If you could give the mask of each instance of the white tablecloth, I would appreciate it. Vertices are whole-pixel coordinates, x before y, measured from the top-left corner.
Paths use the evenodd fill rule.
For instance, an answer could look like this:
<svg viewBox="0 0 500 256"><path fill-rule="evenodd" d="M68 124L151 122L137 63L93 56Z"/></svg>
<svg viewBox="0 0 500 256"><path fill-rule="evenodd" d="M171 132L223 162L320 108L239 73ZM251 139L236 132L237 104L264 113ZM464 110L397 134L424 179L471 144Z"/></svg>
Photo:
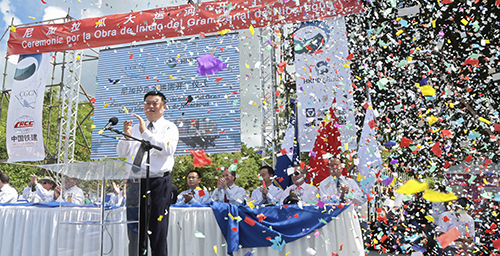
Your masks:
<svg viewBox="0 0 500 256"><path fill-rule="evenodd" d="M73 255L80 256L96 256L96 249L100 243L99 226L93 225L78 225L68 224L60 225L58 220L61 213L58 208L26 207L16 206L0 206L0 255L33 256ZM171 207L168 241L169 255L174 256L180 255L185 256L215 255L214 250L215 245L219 255L226 255L226 242L219 228L211 208L207 207L189 208L183 208ZM311 234L293 242L286 244L281 251L274 250L270 247L250 248L242 248L233 255L242 256L249 251L253 251L255 256L268 255L284 255L288 252L292 255L309 255L307 249L316 251L316 255L332 255L332 251L340 255L364 255L361 230L354 211L351 207L318 231L319 235ZM128 249L128 242L126 224L120 225L110 225L104 236L104 252L120 256L127 255ZM99 210L94 208L78 208L77 218L83 220L94 219ZM125 209L117 209L109 213L115 219L123 218L125 214ZM206 238L196 238L196 231L202 233Z"/></svg>

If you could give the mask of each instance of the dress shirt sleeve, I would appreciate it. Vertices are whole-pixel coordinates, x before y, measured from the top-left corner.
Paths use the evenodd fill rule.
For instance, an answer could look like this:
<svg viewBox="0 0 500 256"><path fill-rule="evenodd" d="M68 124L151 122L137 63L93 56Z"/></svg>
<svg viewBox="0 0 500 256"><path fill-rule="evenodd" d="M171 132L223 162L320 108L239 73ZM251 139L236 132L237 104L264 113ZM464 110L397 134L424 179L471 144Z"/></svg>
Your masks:
<svg viewBox="0 0 500 256"><path fill-rule="evenodd" d="M260 187L257 188L253 190L249 201L254 201L253 204L256 205L260 205L263 200L262 196L262 192L260 191Z"/></svg>
<svg viewBox="0 0 500 256"><path fill-rule="evenodd" d="M192 199L186 203L184 199L183 193L184 194L192 192L190 191L192 190L187 190L182 192L178 195L176 204L180 205L193 204L200 204L201 202L201 201L198 195L199 195L197 191L194 192L194 195ZM204 195L207 196L207 195L208 194Z"/></svg>
<svg viewBox="0 0 500 256"><path fill-rule="evenodd" d="M305 182L303 186L302 186L304 190L303 193L303 197L302 199L303 203L307 203L309 201L317 201L317 199L318 189L314 186L310 185L306 185Z"/></svg>
<svg viewBox="0 0 500 256"><path fill-rule="evenodd" d="M236 186L231 189L229 188L225 190L226 196L229 203L234 204L237 202L240 204L244 202L245 198L245 191L243 188Z"/></svg>
<svg viewBox="0 0 500 256"><path fill-rule="evenodd" d="M22 194L24 199L28 201L29 203L29 198L31 191L31 187L27 187L29 186L25 187Z"/></svg>
<svg viewBox="0 0 500 256"><path fill-rule="evenodd" d="M279 201L282 196L283 192L283 190L275 186L270 186L268 194L266 196L269 203L275 204Z"/></svg>
<svg viewBox="0 0 500 256"><path fill-rule="evenodd" d="M78 188L76 188L75 191L73 191L72 199L72 203L80 205L83 205L84 203L84 195L82 190Z"/></svg>
<svg viewBox="0 0 500 256"><path fill-rule="evenodd" d="M192 200L190 200L189 204L202 204L206 203L210 201L210 196L208 192L200 189L195 192L195 195ZM200 191L203 191L204 193L204 194L201 198L199 195Z"/></svg>
<svg viewBox="0 0 500 256"><path fill-rule="evenodd" d="M53 196L54 192L51 190L47 191L46 188L45 190L41 184L37 184L35 187L37 195L41 198L41 201L46 203L47 202L53 202ZM24 192L23 193L24 195Z"/></svg>
<svg viewBox="0 0 500 256"><path fill-rule="evenodd" d="M185 193L184 191L178 194L176 204L178 205L182 205L186 204L184 200L184 198L182 194Z"/></svg>
<svg viewBox="0 0 500 256"><path fill-rule="evenodd" d="M196 197L198 196L194 196L188 203L189 204L200 204L200 202L199 198Z"/></svg>
<svg viewBox="0 0 500 256"><path fill-rule="evenodd" d="M210 200L210 195L208 192L208 191L202 189L198 189L195 193L194 197L187 203L192 204L201 204L208 203ZM200 191L204 191L202 192L206 194L201 197L200 196Z"/></svg>
<svg viewBox="0 0 500 256"><path fill-rule="evenodd" d="M3 189L6 191L0 195L0 203L17 203L17 199L18 195L16 190L11 187L9 188L8 184L6 185L4 185Z"/></svg>
<svg viewBox="0 0 500 256"><path fill-rule="evenodd" d="M117 148L117 153L119 157L126 157L128 158L134 156L131 154L136 154L137 150L139 146L139 142L129 139L123 138L118 141ZM139 129L137 125L134 125L133 127L131 136L136 137L137 137L138 133L138 129Z"/></svg>
<svg viewBox="0 0 500 256"><path fill-rule="evenodd" d="M205 194L205 195L200 198L200 203L203 204L210 202L211 200L209 192L205 190L203 190Z"/></svg>
<svg viewBox="0 0 500 256"><path fill-rule="evenodd" d="M114 203L112 204L116 206L118 205L119 198L119 195L114 194L116 193L111 193L113 194L110 194L110 198L109 201Z"/></svg>
<svg viewBox="0 0 500 256"><path fill-rule="evenodd" d="M223 198L221 199L220 197L223 197L219 194L221 194L220 189L221 188L218 188L213 191L211 196L211 200L217 202L222 202L224 201Z"/></svg>
<svg viewBox="0 0 500 256"><path fill-rule="evenodd" d="M357 183L352 179L348 179L348 184L350 191L351 193L352 191L352 201L360 206L364 204L366 201L366 197L362 191Z"/></svg>
<svg viewBox="0 0 500 256"><path fill-rule="evenodd" d="M146 130L140 136L145 140L150 141L152 145L160 146L164 150L156 152L160 155L165 156L170 156L174 154L177 147L178 142L179 138L179 134L177 126L173 123L169 121L162 120L161 127L155 128L160 130L153 132Z"/></svg>

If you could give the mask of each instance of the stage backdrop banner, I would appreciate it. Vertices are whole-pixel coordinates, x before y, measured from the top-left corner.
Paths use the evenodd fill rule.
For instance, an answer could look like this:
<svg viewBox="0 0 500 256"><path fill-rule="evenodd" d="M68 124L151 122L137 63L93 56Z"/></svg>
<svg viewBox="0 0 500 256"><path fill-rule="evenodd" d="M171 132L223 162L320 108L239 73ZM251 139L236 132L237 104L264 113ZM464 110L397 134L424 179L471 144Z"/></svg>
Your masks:
<svg viewBox="0 0 500 256"><path fill-rule="evenodd" d="M135 12L76 20L60 24L54 24L20 27L11 27L10 36L8 43L8 55L17 54L52 52L58 51L82 49L166 38L217 32L223 34L230 30L251 29L265 26L269 24L283 24L357 13L363 11L361 0L338 0L321 2L312 0L300 1L262 0L234 0L232 1L203 2L198 5L189 4L170 7L165 7Z"/></svg>
<svg viewBox="0 0 500 256"><path fill-rule="evenodd" d="M50 54L47 53L43 54L36 54L20 55L14 77L8 111L6 131L6 142L9 159L8 162L28 161L37 161L45 159L45 155L43 143L42 124L42 115L44 95L46 80L50 65Z"/></svg>
<svg viewBox="0 0 500 256"><path fill-rule="evenodd" d="M117 158L116 149L118 135L110 131L100 132L111 117L117 117L119 121L115 128L123 131L123 121L132 119L135 125L139 122L131 113L139 114L145 121L143 96L151 90L157 90L165 94L167 101L167 108L163 114L166 119L175 123L179 131L179 141L176 154L189 154L189 149L204 149L206 153L237 152L241 147L239 84L239 41L238 34L227 34L223 36L210 36L200 39L188 39L105 50L100 52L99 57L93 122L95 126L93 130L91 159ZM208 60L220 61L222 70L212 75L197 75L199 67L198 61Z"/></svg>
<svg viewBox="0 0 500 256"><path fill-rule="evenodd" d="M355 125L355 113L348 57L349 53L345 31L345 22L342 18L313 22L303 22L295 32L294 45L296 73L301 76L296 79L297 90L299 127L299 140L301 152L308 152L313 149L318 129L328 113L334 99L336 99L335 113L339 121L337 125L340 132L342 147L341 151L357 149L357 145Z"/></svg>

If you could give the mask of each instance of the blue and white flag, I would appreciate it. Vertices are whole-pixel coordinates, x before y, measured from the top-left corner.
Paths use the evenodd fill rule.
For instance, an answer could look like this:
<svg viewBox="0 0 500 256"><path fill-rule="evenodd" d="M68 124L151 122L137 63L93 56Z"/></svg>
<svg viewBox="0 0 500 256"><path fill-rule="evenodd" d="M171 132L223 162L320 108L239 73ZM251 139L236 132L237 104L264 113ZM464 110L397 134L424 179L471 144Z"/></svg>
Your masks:
<svg viewBox="0 0 500 256"><path fill-rule="evenodd" d="M383 163L380 152L376 137L374 114L372 106L371 99L370 95L368 95L368 105L366 112L363 128L360 141L358 147L358 151L359 161L357 168L362 178L360 182L362 188L365 193L368 193L376 180L375 174L381 170L382 170L382 165Z"/></svg>

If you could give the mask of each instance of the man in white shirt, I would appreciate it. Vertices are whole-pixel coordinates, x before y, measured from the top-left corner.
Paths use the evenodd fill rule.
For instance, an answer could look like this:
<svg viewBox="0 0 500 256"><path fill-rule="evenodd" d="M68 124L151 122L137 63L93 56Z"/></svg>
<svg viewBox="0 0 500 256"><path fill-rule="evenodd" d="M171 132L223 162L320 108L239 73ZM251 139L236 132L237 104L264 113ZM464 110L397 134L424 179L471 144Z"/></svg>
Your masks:
<svg viewBox="0 0 500 256"><path fill-rule="evenodd" d="M302 172L299 166L294 166L294 172L292 175L292 181L294 184L286 188L282 195L282 197L280 200L280 204L285 204L284 200L291 195L294 194L298 197L299 203L305 204L311 201L317 201L318 199L317 194L318 196L318 190L315 186L305 183L306 174Z"/></svg>
<svg viewBox="0 0 500 256"><path fill-rule="evenodd" d="M151 149L150 154L150 172L157 177L150 178L150 192L146 191L146 179L140 179L140 193L139 190L139 183L129 183L130 191L134 190L138 191L140 198L139 241L139 248L134 248L134 243L130 243L129 248L130 255L144 255L147 249L146 239L148 233L151 244L152 255L159 256L164 256L168 255L168 251L166 239L168 233L169 211L172 194L172 178L170 174L174 164L174 154L176 150L179 139L179 134L177 126L164 118L164 112L166 109L166 99L165 95L158 91L154 90L147 93L144 97L144 113L147 119L145 121L140 115L132 114L140 122L134 126L132 120L124 121L123 134L148 141L153 145L160 147L162 150ZM118 156L127 158L127 162L146 169L146 151L141 148L141 143L126 136L118 141L117 150ZM139 205L138 198L133 198L129 192L126 201L128 209ZM148 192L151 199L150 215L148 217L148 230L146 230L146 219L147 211L146 196ZM134 241L134 235L138 235L134 231L129 230L130 241ZM132 219L133 212L126 216ZM146 173L143 170L141 174Z"/></svg>
<svg viewBox="0 0 500 256"><path fill-rule="evenodd" d="M246 195L244 189L234 184L236 177L235 171L231 172L227 169L223 171L223 177L218 179L218 188L213 191L211 198L214 201L220 202L224 202L238 205L242 204L245 200Z"/></svg>
<svg viewBox="0 0 500 256"><path fill-rule="evenodd" d="M180 193L177 198L176 204L182 205L183 204L202 204L206 203L210 201L210 195L207 191L200 188L199 185L201 181L201 175L199 171L195 170L190 170L187 175L187 182L189 189Z"/></svg>
<svg viewBox="0 0 500 256"><path fill-rule="evenodd" d="M47 203L55 201L54 196L54 189L56 185L55 181L49 177L43 177L38 183L38 177L34 174L30 175L32 179L28 185L23 191L23 196L28 202L35 203ZM35 191L31 191L34 185Z"/></svg>
<svg viewBox="0 0 500 256"><path fill-rule="evenodd" d="M262 178L263 185L258 187L252 192L250 201L254 201L253 204L256 205L272 205L278 203L281 198L282 198L283 190L277 187L273 184L272 180L274 176L274 171L272 167L267 166L263 166L260 170L260 178Z"/></svg>
<svg viewBox="0 0 500 256"><path fill-rule="evenodd" d="M0 203L17 203L18 193L14 188L9 185L9 177L7 174L0 171Z"/></svg>
<svg viewBox="0 0 500 256"><path fill-rule="evenodd" d="M342 175L342 170L344 166L338 158L331 158L329 162L329 169L331 175L322 181L319 186L319 192L321 197L321 201L331 204L345 203L350 202L354 203L360 206L366 202L366 198L357 183L353 179L346 177Z"/></svg>
<svg viewBox="0 0 500 256"><path fill-rule="evenodd" d="M65 176L64 178L63 176L63 181L64 187L62 191L62 197L61 194L61 187L57 185L54 189L54 199L58 202L68 202L80 205L83 205L85 199L83 191L77 186L78 182L78 179L74 177Z"/></svg>

